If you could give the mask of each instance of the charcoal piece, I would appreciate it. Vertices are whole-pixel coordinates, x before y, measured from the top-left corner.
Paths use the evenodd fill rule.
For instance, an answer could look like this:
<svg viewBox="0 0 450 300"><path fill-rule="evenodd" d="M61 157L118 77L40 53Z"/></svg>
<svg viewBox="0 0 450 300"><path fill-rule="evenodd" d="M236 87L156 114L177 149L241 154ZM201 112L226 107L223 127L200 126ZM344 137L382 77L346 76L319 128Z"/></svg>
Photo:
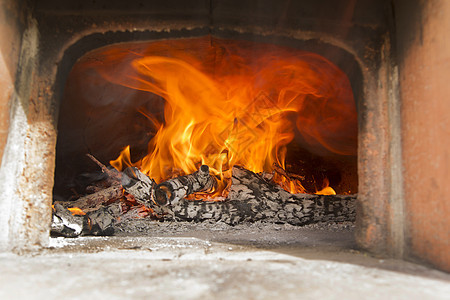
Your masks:
<svg viewBox="0 0 450 300"><path fill-rule="evenodd" d="M177 177L164 182L156 186L155 191L155 200L158 205L176 205L180 200L189 195L196 192L208 192L212 191L216 188L217 184L215 177L211 176L209 172L209 167L206 165L202 165L199 170L191 174Z"/></svg>
<svg viewBox="0 0 450 300"><path fill-rule="evenodd" d="M86 215L90 218L89 231L84 234L100 236L104 236L113 235L115 230L114 228L117 212L113 211L110 207L103 207Z"/></svg>
<svg viewBox="0 0 450 300"><path fill-rule="evenodd" d="M156 182L152 179L147 176L134 167L129 167L124 170L122 176L121 183L125 191L130 194L133 195L137 202L146 206L150 206L153 199L153 190L156 186Z"/></svg>
<svg viewBox="0 0 450 300"><path fill-rule="evenodd" d="M85 228L86 219L85 216L73 215L69 210L65 208L58 203L54 205L51 228L51 235L58 235L66 237L76 237L82 234L82 233Z"/></svg>
<svg viewBox="0 0 450 300"><path fill-rule="evenodd" d="M274 176L274 172L270 173L264 172L259 173L257 174L266 181L269 182L271 182Z"/></svg>
<svg viewBox="0 0 450 300"><path fill-rule="evenodd" d="M291 181L294 179L301 180L305 180L305 176L297 175L299 174L290 173L286 172L281 166L276 163L273 163L273 167L274 171L275 172L281 175L287 179L287 180Z"/></svg>

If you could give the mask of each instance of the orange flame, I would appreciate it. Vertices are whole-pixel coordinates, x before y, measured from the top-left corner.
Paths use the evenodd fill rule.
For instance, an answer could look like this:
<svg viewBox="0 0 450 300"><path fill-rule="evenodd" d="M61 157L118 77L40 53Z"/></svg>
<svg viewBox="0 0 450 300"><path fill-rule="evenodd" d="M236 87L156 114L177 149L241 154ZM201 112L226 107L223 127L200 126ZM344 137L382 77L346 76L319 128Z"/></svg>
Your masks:
<svg viewBox="0 0 450 300"><path fill-rule="evenodd" d="M77 207L72 207L74 208L68 208L68 209L72 214L73 215L86 215L86 213L84 211Z"/></svg>
<svg viewBox="0 0 450 300"><path fill-rule="evenodd" d="M336 193L333 188L332 189L329 185L329 180L326 178L325 177L323 184L324 184L324 188L323 188L319 191L318 191L314 194L321 195L336 195Z"/></svg>
<svg viewBox="0 0 450 300"><path fill-rule="evenodd" d="M125 148L117 159L110 163L119 170L130 165L136 166L158 182L169 178L175 173L192 173L202 164L208 165L212 173L223 179L231 177L230 170L233 165L241 165L254 172L271 171L274 162L285 168L286 146L296 137L311 147L318 148L343 155L354 155L356 150L356 110L350 83L343 72L323 57L312 53L271 45L218 39L207 36L202 38L138 43L125 46L117 45L112 48L101 49L102 61L90 62L103 76L112 82L157 95L165 100L164 123L149 119L157 128L156 133L148 146L148 155L136 162L132 162L129 146ZM284 178L281 182L288 191L306 192L298 179L288 182Z"/></svg>

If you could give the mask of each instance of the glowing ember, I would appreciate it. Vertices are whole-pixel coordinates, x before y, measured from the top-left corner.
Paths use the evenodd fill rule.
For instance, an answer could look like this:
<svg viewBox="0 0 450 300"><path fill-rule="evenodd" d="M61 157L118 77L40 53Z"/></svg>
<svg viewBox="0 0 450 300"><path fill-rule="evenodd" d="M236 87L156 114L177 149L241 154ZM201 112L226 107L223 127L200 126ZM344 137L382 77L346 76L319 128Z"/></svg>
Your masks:
<svg viewBox="0 0 450 300"><path fill-rule="evenodd" d="M73 215L85 215L86 213L81 210L81 209L77 207L72 207L74 208L68 208L68 209L72 214Z"/></svg>
<svg viewBox="0 0 450 300"><path fill-rule="evenodd" d="M124 47L107 48L101 51L102 60L90 62L95 69L111 82L158 95L165 100L164 121L160 122L149 114L145 114L155 127L156 133L148 146L148 154L137 162L130 158L130 148L126 147L117 159L110 163L119 170L132 164L159 182L177 175L193 173L202 164L208 165L212 173L223 180L217 195L221 195L227 183L233 165L240 165L254 172L272 172L274 163L285 169L286 147L295 137L300 139L312 149L343 155L356 155L356 111L350 83L344 73L323 57L312 53L270 45L203 37L195 39L186 39L137 44L132 51ZM295 193L307 192L299 179L291 179L276 175L275 180L287 190ZM327 185L320 193L335 193Z"/></svg>

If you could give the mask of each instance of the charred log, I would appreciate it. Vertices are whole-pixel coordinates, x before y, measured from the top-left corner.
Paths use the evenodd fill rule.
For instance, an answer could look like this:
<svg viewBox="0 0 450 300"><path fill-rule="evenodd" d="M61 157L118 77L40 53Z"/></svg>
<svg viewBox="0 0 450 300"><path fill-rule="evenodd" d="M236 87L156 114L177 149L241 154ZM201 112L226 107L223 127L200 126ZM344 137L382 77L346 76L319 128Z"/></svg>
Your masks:
<svg viewBox="0 0 450 300"><path fill-rule="evenodd" d="M172 208L173 214L178 220L199 222L207 220L221 221L227 224L234 225L241 223L248 222L264 221L270 223L286 223L294 225L305 225L314 223L332 221L336 222L355 221L355 196L332 196L316 195L298 194L282 200L281 198L273 199L269 197L247 200L226 200L222 202L186 201L182 201L176 206Z"/></svg>
<svg viewBox="0 0 450 300"><path fill-rule="evenodd" d="M85 216L74 216L60 204L56 202L53 216L52 233L70 237L81 235L112 235L118 218L125 217L126 211L122 211L122 205L126 198L130 197L140 204L142 209L136 206L130 211L130 217L137 215L149 215L158 220L170 219L199 222L209 220L234 225L241 223L261 221L271 223L286 223L294 225L304 225L314 223L331 221L335 222L354 221L356 196L334 196L299 194L292 194L286 191L272 181L272 175L264 173L258 174L237 166L233 167L232 172L231 185L227 199L223 201L197 201L187 200L183 197L196 192L213 190L217 183L215 177L210 175L208 166L204 165L195 173L171 179L158 185L150 178L135 168L127 168L121 176L121 185L115 185L93 194L82 197L75 201L65 201L66 206L77 206L87 213ZM127 192L124 198L123 189Z"/></svg>
<svg viewBox="0 0 450 300"><path fill-rule="evenodd" d="M199 221L210 220L219 221L233 225L244 222L253 222L262 220L273 223L288 223L294 225L304 225L318 222L335 221L355 221L355 196L333 196L298 194L291 194L278 186L267 181L262 177L246 169L234 166L233 171L232 183L228 199L222 202L188 201L181 201L171 208L173 214L178 220L191 221Z"/></svg>
<svg viewBox="0 0 450 300"><path fill-rule="evenodd" d="M202 165L199 170L191 174L177 177L164 182L156 186L155 191L155 200L158 205L176 205L180 200L189 195L196 192L204 192L213 191L217 184L216 179L210 175L208 165Z"/></svg>
<svg viewBox="0 0 450 300"><path fill-rule="evenodd" d="M76 237L80 235L83 231L88 222L85 216L73 215L69 210L65 208L60 204L54 204L52 219L51 230L51 234L56 235L67 237Z"/></svg>
<svg viewBox="0 0 450 300"><path fill-rule="evenodd" d="M99 235L103 236L108 235L112 235L115 231L114 226L116 218L115 216L118 215L118 211L116 211L114 206L103 207L85 215L73 215L70 211L59 204L55 204L53 212L51 228L51 234L66 237L76 237L82 235ZM119 210L119 207L115 208Z"/></svg>
<svg viewBox="0 0 450 300"><path fill-rule="evenodd" d="M153 198L153 191L156 186L156 182L141 172L137 168L133 167L129 167L123 171L121 182L123 187L126 192L134 196L137 202L146 206L151 206Z"/></svg>

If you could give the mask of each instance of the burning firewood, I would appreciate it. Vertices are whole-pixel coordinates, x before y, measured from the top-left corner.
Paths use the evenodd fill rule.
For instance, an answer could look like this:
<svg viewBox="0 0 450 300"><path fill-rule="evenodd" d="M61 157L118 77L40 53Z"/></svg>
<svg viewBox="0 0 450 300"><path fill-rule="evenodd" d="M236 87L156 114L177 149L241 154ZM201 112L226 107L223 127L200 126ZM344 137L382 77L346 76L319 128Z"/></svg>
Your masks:
<svg viewBox="0 0 450 300"><path fill-rule="evenodd" d="M244 222L253 222L261 220L272 223L288 223L294 225L302 225L320 222L333 221L355 221L355 196L331 196L300 194L291 194L277 185L269 183L262 177L241 167L233 166L232 183L227 201L219 202L181 201L170 209L176 218L187 221L200 221L209 220L220 221L232 225Z"/></svg>
<svg viewBox="0 0 450 300"><path fill-rule="evenodd" d="M156 186L156 182L141 172L135 167L129 167L123 171L121 183L125 191L130 194L133 195L137 202L146 206L150 206L154 197L153 196L153 191Z"/></svg>
<svg viewBox="0 0 450 300"><path fill-rule="evenodd" d="M91 155L87 154L108 176L108 180L104 181L100 185L92 186L96 188L96 192L80 197L76 200L62 201L57 201L54 205L53 218L51 230L52 234L61 235L67 237L75 237L81 235L111 235L114 231L114 225L116 218L122 215L122 205L130 204L126 200L130 195L124 195L124 191L131 194L133 199L137 199L140 204L148 205L156 183L148 177L135 168L128 168L122 173L115 170L110 170ZM83 213L83 216L71 214L74 208Z"/></svg>
<svg viewBox="0 0 450 300"><path fill-rule="evenodd" d="M95 193L81 197L75 201L69 201L61 202L67 207L77 206L87 214L83 216L75 216L59 203L55 204L53 215L52 233L69 237L74 237L80 235L108 235L113 234L115 224L121 220L144 215L160 220L169 219L198 222L207 220L218 221L232 225L247 222L262 221L272 223L288 223L294 225L302 225L320 222L335 221L333 222L354 221L355 217L355 196L332 196L301 194L291 194L271 180L273 175L265 173L257 174L237 165L232 168L232 177L228 197L223 201L192 201L184 198L196 192L212 192L217 186L216 178L209 173L208 165L202 165L199 170L191 174L173 178L157 185L155 181L134 167L129 167L118 176L113 170L114 184ZM104 169L102 163L97 163ZM282 173L283 169L275 171Z"/></svg>
<svg viewBox="0 0 450 300"><path fill-rule="evenodd" d="M114 227L116 215L118 215L118 207L113 205L107 207L103 207L84 215L73 215L71 211L65 208L58 203L53 206L53 212L51 228L51 233L54 235L60 235L66 237L76 237L82 235L112 235L115 231Z"/></svg>
<svg viewBox="0 0 450 300"><path fill-rule="evenodd" d="M213 191L217 184L216 179L210 175L208 165L202 165L199 170L191 174L177 177L164 182L156 186L155 191L155 200L158 205L176 205L180 200L189 195L196 192L206 192Z"/></svg>
<svg viewBox="0 0 450 300"><path fill-rule="evenodd" d="M89 194L79 197L75 200L58 201L54 203L60 204L66 208L73 207L77 207L84 211L85 213L97 210L108 202L113 202L119 199L123 196L123 189L121 183L123 175L115 169L113 170L109 169L90 154L85 154L98 165L107 176L107 180L102 180L100 183L93 186L87 186L86 191Z"/></svg>

